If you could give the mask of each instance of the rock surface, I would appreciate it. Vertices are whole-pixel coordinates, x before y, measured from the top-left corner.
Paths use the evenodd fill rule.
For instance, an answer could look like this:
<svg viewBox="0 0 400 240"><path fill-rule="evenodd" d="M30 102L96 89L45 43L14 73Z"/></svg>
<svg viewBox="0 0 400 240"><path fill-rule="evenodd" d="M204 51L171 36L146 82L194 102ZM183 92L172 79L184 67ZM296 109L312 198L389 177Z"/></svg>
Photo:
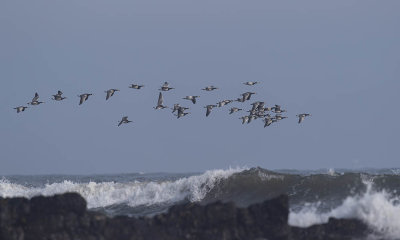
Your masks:
<svg viewBox="0 0 400 240"><path fill-rule="evenodd" d="M111 218L99 213L87 211L86 202L78 193L68 193L51 197L35 197L30 200L22 198L0 199L0 240L75 240L79 239L98 240L118 239L153 240L201 239L212 240L244 240L329 239L342 239L364 238L369 232L367 226L358 220L350 219L330 219L328 223L304 228L292 227L288 225L288 197L283 195L259 204L252 205L247 208L238 208L232 203L225 203L217 202L203 206L196 204L187 204L174 206L167 213L158 215L151 218L132 218L123 216Z"/></svg>

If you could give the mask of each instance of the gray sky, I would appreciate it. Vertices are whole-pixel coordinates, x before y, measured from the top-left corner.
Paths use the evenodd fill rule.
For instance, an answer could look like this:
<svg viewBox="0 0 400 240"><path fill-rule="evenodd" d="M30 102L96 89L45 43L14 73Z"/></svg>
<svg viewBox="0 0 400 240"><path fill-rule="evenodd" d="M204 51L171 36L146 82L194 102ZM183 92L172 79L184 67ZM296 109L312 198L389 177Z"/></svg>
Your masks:
<svg viewBox="0 0 400 240"><path fill-rule="evenodd" d="M196 171L233 166L303 169L329 168L400 167L399 160L400 113L398 106L400 99L400 1L350 0L322 1L260 1L213 0L195 1L180 0L112 1L101 0L41 1L18 1L6 0L0 2L0 86L2 90L0 97L0 174L101 173L169 171L173 172ZM289 118L264 130L262 120L243 126L238 118L244 114L227 115L229 107L235 106L248 108L249 102L215 109L207 119L203 106L228 98L235 98L249 89L258 93L254 99L266 101L267 105L280 104L287 110ZM165 80L177 89L164 94L165 104L170 106L178 102L191 108L189 116L178 120L171 114L171 110L154 110L158 94L157 90ZM29 102L36 91L46 103L17 114L12 108ZM69 98L63 102L55 102L49 99L59 88ZM314 115L298 126L295 114L308 111ZM89 92L96 94L81 106L78 106L78 94ZM120 88L120 92L106 102L104 91L110 88ZM187 95L201 95L196 106L181 98ZM134 123L116 128L118 121L126 114ZM208 85L217 85L221 89L212 93L199 90ZM127 88L132 82L146 85L143 90L137 91ZM255 87L243 86L243 82L252 80L263 82Z"/></svg>

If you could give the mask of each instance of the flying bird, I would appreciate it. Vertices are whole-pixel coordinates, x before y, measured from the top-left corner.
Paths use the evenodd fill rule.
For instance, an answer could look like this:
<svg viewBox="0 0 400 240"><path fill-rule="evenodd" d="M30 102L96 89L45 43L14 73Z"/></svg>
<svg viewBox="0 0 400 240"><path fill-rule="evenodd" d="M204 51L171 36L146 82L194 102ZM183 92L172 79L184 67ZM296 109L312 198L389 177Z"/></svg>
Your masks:
<svg viewBox="0 0 400 240"><path fill-rule="evenodd" d="M288 118L287 117L283 116L282 116L279 114L277 114L273 117L278 121Z"/></svg>
<svg viewBox="0 0 400 240"><path fill-rule="evenodd" d="M31 102L30 102L26 104L33 105L38 105L42 103L44 103L39 101L38 102L39 97L38 93L35 93L35 95Z"/></svg>
<svg viewBox="0 0 400 240"><path fill-rule="evenodd" d="M247 81L249 82L242 83L249 86L252 86L258 83L257 81L253 82L251 81Z"/></svg>
<svg viewBox="0 0 400 240"><path fill-rule="evenodd" d="M117 89L110 89L104 92L106 92L107 93L106 98L107 101L111 96L113 96L116 91L121 91Z"/></svg>
<svg viewBox="0 0 400 240"><path fill-rule="evenodd" d="M242 110L242 109L234 107L233 106L230 110L229 114L231 114Z"/></svg>
<svg viewBox="0 0 400 240"><path fill-rule="evenodd" d="M280 108L282 107L279 105L275 105L275 107L272 107L273 112L276 113L282 113L287 111Z"/></svg>
<svg viewBox="0 0 400 240"><path fill-rule="evenodd" d="M218 89L217 87L212 86L208 86L202 89L203 90L208 91L212 91Z"/></svg>
<svg viewBox="0 0 400 240"><path fill-rule="evenodd" d="M12 109L16 109L17 110L17 114L18 113L25 111L25 109L29 108L24 106L20 106Z"/></svg>
<svg viewBox="0 0 400 240"><path fill-rule="evenodd" d="M206 112L206 117L208 117L209 116L211 112L214 107L217 107L217 105L206 105L208 106L203 107L207 109Z"/></svg>
<svg viewBox="0 0 400 240"><path fill-rule="evenodd" d="M275 120L275 122L278 121L272 118L271 117L269 114L267 114L264 120L264 128L271 125Z"/></svg>
<svg viewBox="0 0 400 240"><path fill-rule="evenodd" d="M232 100L224 100L222 101L221 101L217 103L218 107L221 107L226 105L234 101Z"/></svg>
<svg viewBox="0 0 400 240"><path fill-rule="evenodd" d="M128 120L128 116L124 116L120 122L119 121L118 127L122 125L122 124L126 124L131 122L133 121Z"/></svg>
<svg viewBox="0 0 400 240"><path fill-rule="evenodd" d="M247 93L243 93L242 96L243 96L242 100L243 102L247 100L251 100L250 99L253 94L257 94L253 92L245 92Z"/></svg>
<svg viewBox="0 0 400 240"><path fill-rule="evenodd" d="M137 89L142 89L140 88L144 87L144 85L130 84L132 85L128 87L130 88Z"/></svg>
<svg viewBox="0 0 400 240"><path fill-rule="evenodd" d="M300 124L303 120L304 122L305 117L311 116L311 114L303 113L304 114L300 114L296 115L299 119L298 123Z"/></svg>
<svg viewBox="0 0 400 240"><path fill-rule="evenodd" d="M173 89L175 88L169 87L169 83L168 82L164 82L164 83L159 90L164 91L168 91L172 89Z"/></svg>
<svg viewBox="0 0 400 240"><path fill-rule="evenodd" d="M184 107L180 107L179 106L178 111L177 115L176 115L179 120L180 117L187 116L185 115L190 114L188 113L183 112L189 108Z"/></svg>
<svg viewBox="0 0 400 240"><path fill-rule="evenodd" d="M94 95L92 94L85 93L85 94L78 95L79 99L80 97L80 101L79 105L83 104L87 99L88 101L89 96Z"/></svg>
<svg viewBox="0 0 400 240"><path fill-rule="evenodd" d="M182 99L191 100L193 104L196 104L196 98L200 97L198 96L187 96L184 98Z"/></svg>
<svg viewBox="0 0 400 240"><path fill-rule="evenodd" d="M52 94L53 98L52 99L56 101L61 101L67 98L62 96L63 92L59 90L57 94L53 95Z"/></svg>

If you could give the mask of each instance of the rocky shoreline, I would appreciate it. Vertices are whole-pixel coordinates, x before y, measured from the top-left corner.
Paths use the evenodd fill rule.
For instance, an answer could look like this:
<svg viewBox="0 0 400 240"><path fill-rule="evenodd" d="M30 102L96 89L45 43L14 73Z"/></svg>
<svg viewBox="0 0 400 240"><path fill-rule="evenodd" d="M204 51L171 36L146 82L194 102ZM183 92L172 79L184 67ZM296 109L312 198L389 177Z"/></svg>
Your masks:
<svg viewBox="0 0 400 240"><path fill-rule="evenodd" d="M293 227L288 225L289 206L287 196L283 195L271 200L244 208L238 208L232 203L215 202L204 206L197 204L186 204L174 206L166 213L149 218L133 218L122 216L111 218L99 213L86 210L86 201L78 193L67 193L50 197L37 196L31 199L21 198L0 198L0 240L39 240L43 239L60 240L74 240L78 239L97 240L119 239L150 240L175 240L186 239L229 240L233 239L238 240L289 240L322 239L327 240L362 239L369 235L370 231L366 225L357 219L337 219L331 218L328 223L313 226L306 228Z"/></svg>

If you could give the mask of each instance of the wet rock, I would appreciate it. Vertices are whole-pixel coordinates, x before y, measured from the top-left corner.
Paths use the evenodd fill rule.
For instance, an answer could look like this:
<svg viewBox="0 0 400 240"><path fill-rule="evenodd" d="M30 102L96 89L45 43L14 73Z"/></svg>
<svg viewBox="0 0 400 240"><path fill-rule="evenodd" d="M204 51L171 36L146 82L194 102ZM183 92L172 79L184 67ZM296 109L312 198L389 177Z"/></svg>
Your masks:
<svg viewBox="0 0 400 240"><path fill-rule="evenodd" d="M77 193L67 193L50 197L35 197L30 200L22 198L4 199L0 198L0 239L9 240L31 240L50 239L54 240L97 239L103 240L120 239L151 240L155 239L166 240L186 239L227 240L259 240L263 239L274 240L315 239L341 239L363 238L369 233L367 226L358 220L350 219L329 219L328 223L305 228L292 227L288 225L288 216L289 212L288 199L286 195L244 208L238 208L232 203L215 202L204 206L197 204L190 204L178 205L171 207L168 213L157 215L151 218L132 218L123 216L111 218L95 212L87 211L85 200Z"/></svg>

